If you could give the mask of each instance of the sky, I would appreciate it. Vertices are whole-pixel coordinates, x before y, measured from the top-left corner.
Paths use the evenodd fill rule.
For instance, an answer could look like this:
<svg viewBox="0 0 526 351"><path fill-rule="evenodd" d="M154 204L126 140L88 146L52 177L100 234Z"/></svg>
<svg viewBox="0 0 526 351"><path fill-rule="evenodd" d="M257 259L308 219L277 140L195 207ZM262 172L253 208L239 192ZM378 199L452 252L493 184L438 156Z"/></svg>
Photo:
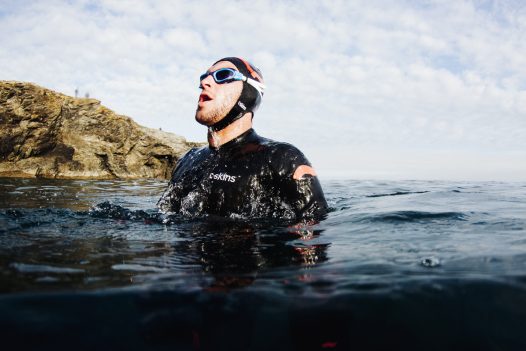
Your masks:
<svg viewBox="0 0 526 351"><path fill-rule="evenodd" d="M247 59L261 69L267 86L262 104L254 118L254 126L259 135L294 144L308 157L321 178L526 181L526 2L521 0L363 1L258 1L110 0L88 1L23 1L0 0L0 80L27 81L73 96L76 88L82 96L86 93L114 111L131 117L139 124L175 133L193 141L206 141L206 129L194 120L199 91L198 77L219 58L236 55Z"/></svg>

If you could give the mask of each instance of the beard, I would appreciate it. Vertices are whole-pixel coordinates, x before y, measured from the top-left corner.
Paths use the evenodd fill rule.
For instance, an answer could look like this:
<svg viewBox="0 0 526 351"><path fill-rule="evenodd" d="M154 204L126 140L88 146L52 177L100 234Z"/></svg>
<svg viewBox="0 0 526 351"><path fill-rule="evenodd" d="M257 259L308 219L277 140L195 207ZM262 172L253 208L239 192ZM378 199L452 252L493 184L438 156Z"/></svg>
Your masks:
<svg viewBox="0 0 526 351"><path fill-rule="evenodd" d="M195 118L197 122L203 125L211 126L223 119L234 106L238 99L241 93L234 91L227 92L220 100L214 102L215 106L211 106L204 110L199 110L199 107L196 111Z"/></svg>

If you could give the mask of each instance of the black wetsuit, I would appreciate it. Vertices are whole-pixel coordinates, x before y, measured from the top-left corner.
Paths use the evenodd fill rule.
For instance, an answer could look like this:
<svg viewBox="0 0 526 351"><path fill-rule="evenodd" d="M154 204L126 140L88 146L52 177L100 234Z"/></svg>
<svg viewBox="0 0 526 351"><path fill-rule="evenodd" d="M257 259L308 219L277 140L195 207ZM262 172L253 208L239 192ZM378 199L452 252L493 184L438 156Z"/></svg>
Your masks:
<svg viewBox="0 0 526 351"><path fill-rule="evenodd" d="M169 186L158 203L161 209L196 217L204 214L235 218L318 219L327 212L327 204L317 177L307 175L296 181L292 176L299 165L311 165L303 154L295 147L287 143L277 142L258 136L254 130L250 130L216 149L207 146L192 149L180 159L174 171Z"/></svg>

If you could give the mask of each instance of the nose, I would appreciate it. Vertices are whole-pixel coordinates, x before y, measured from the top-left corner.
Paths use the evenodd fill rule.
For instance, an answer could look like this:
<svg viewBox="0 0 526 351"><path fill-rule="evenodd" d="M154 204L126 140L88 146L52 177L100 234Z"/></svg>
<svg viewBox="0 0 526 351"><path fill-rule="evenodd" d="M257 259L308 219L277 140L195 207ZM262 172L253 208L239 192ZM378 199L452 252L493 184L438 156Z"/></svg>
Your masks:
<svg viewBox="0 0 526 351"><path fill-rule="evenodd" d="M200 88L203 89L205 85L206 86L209 87L213 84L212 83L214 80L212 76L212 75L208 74L203 80L201 80L200 84Z"/></svg>

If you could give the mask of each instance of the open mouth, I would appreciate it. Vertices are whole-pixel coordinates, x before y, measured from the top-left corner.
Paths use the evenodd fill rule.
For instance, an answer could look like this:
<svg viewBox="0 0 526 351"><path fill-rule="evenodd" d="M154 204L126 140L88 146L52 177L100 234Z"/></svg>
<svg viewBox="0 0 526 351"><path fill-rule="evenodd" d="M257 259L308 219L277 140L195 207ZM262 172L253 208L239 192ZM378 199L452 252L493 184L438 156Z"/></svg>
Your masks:
<svg viewBox="0 0 526 351"><path fill-rule="evenodd" d="M201 93L203 94L200 94L199 99L199 103L200 103L212 100L212 98L205 93Z"/></svg>

